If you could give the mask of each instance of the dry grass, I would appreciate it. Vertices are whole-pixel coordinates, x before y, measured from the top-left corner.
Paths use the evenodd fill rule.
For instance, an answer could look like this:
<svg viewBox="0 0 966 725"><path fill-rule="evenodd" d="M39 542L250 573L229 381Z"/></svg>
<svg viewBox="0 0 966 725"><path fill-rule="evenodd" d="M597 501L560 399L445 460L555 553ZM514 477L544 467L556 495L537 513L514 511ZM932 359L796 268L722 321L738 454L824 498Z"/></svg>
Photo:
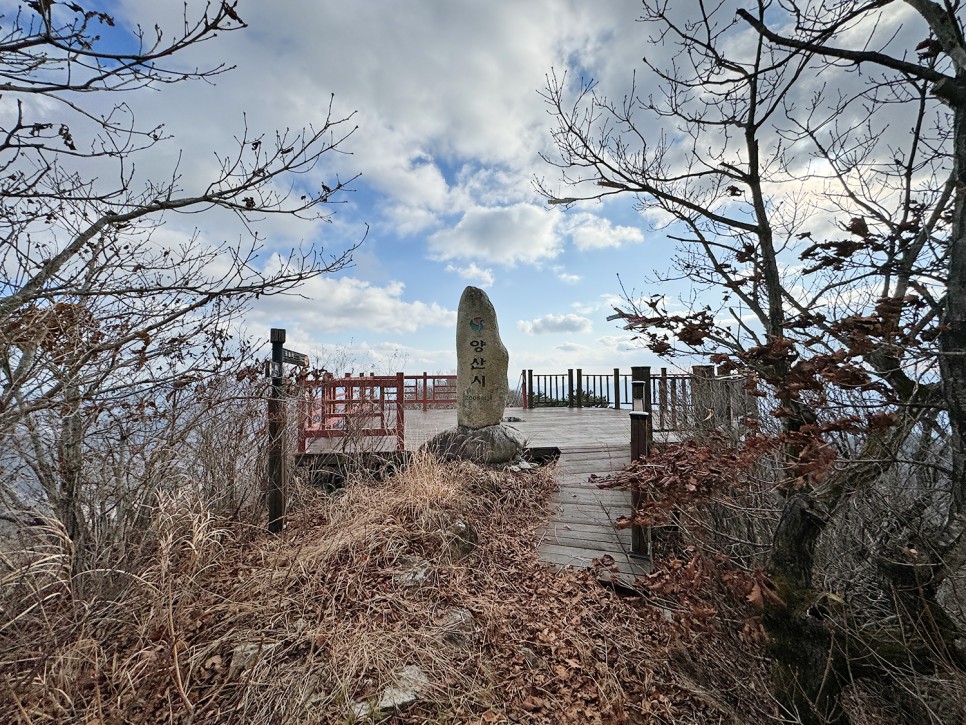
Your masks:
<svg viewBox="0 0 966 725"><path fill-rule="evenodd" d="M394 717L396 722L764 722L771 712L755 641L739 637L742 623L704 614L697 620L690 613L697 605L686 589L687 567L671 567L653 580L674 615L641 599L627 599L599 586L587 572L553 572L536 561L535 535L554 485L551 468L532 475L499 472L469 464L444 464L417 456L406 469L380 483L357 475L334 497L302 489L299 507L282 537L273 538L252 527L223 527L195 497L185 494L159 499L152 524L152 555L137 572L85 572L105 585L83 589L118 592L108 600L75 596L66 539L53 527L33 542L28 556L9 562L1 584L5 619L0 632L0 722L195 722L334 723L355 721L353 703L375 700L405 665L418 665L429 677L418 701Z"/></svg>

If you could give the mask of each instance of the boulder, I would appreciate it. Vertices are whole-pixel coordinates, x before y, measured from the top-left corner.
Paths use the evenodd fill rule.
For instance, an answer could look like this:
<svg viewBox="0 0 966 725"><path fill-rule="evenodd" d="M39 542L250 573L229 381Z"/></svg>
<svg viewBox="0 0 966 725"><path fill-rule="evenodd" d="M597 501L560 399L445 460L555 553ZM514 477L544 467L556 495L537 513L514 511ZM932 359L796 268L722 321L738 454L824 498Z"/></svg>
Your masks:
<svg viewBox="0 0 966 725"><path fill-rule="evenodd" d="M483 464L501 464L513 460L522 452L526 444L526 440L520 431L510 426L498 424L476 429L463 426L448 429L438 434L423 444L422 449L432 453L443 460L469 460Z"/></svg>
<svg viewBox="0 0 966 725"><path fill-rule="evenodd" d="M475 551L478 544L478 535L474 527L463 519L455 519L444 533L445 541L443 555L444 560L450 562L457 562L467 558Z"/></svg>
<svg viewBox="0 0 966 725"><path fill-rule="evenodd" d="M476 622L472 612L464 608L458 607L448 611L438 619L436 626L443 641L460 647L469 648L475 644L477 639Z"/></svg>
<svg viewBox="0 0 966 725"><path fill-rule="evenodd" d="M393 576L393 583L398 586L405 587L412 587L422 585L427 579L432 570L432 565L427 561L423 559L415 559L408 557L402 557L399 562L401 567L400 571Z"/></svg>
<svg viewBox="0 0 966 725"><path fill-rule="evenodd" d="M363 701L355 703L351 709L352 715L357 719L369 718L382 719L386 712L398 711L418 700L420 695L429 688L430 684L429 678L421 668L415 665L407 665L397 672L391 685L385 688L374 701Z"/></svg>

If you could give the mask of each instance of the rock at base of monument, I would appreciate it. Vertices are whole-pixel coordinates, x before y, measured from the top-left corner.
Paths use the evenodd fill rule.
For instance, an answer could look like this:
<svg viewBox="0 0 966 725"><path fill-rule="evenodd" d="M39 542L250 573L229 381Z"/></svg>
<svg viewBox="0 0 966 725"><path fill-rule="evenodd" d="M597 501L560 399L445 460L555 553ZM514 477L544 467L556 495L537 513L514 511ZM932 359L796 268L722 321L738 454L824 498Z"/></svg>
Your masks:
<svg viewBox="0 0 966 725"><path fill-rule="evenodd" d="M466 460L486 464L500 464L515 459L525 449L526 439L518 430L510 426L500 424L476 429L459 426L445 430L427 441L421 448L444 460Z"/></svg>

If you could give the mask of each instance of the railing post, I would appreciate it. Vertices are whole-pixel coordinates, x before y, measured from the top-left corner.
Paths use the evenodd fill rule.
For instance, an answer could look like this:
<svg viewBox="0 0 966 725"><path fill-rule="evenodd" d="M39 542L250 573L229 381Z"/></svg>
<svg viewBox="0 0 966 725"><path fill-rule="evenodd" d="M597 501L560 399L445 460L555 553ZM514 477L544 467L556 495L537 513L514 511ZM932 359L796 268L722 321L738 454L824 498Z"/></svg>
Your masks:
<svg viewBox="0 0 966 725"><path fill-rule="evenodd" d="M576 407L581 408L583 407L582 373L582 369L578 368L576 371Z"/></svg>
<svg viewBox="0 0 966 725"><path fill-rule="evenodd" d="M646 367L636 366L632 366L632 411L650 412L644 408L645 399L645 389L647 382L645 376Z"/></svg>
<svg viewBox="0 0 966 725"><path fill-rule="evenodd" d="M645 384L643 390L643 401L644 411L650 414L653 408L652 383L651 372L650 366L643 366L641 369L641 378Z"/></svg>
<svg viewBox="0 0 966 725"><path fill-rule="evenodd" d="M631 420L631 456L634 461L644 459L650 451L653 433L651 417L649 412L633 410L629 413ZM631 528L631 556L636 558L651 559L651 528L634 524ZM632 494L632 517L636 516L642 497L642 493L636 489Z"/></svg>
<svg viewBox="0 0 966 725"><path fill-rule="evenodd" d="M405 451L405 407L404 394L405 377L403 372L396 372L396 381L397 393L396 398L397 402L396 419L397 441L397 451Z"/></svg>
<svg viewBox="0 0 966 725"><path fill-rule="evenodd" d="M620 382L620 372L619 368L614 368L613 372L614 390L614 404L615 410L619 410L621 406Z"/></svg>
<svg viewBox="0 0 966 725"><path fill-rule="evenodd" d="M428 409L428 379L426 370L423 373L423 404L422 409L425 413ZM418 396L418 390L417 393Z"/></svg>
<svg viewBox="0 0 966 725"><path fill-rule="evenodd" d="M716 415L720 420L722 425L729 430L733 428L734 414L734 407L733 402L734 396L734 382L724 370L723 367L715 369L715 378L720 381L715 386L712 392L714 398L713 403L716 411Z"/></svg>
<svg viewBox="0 0 966 725"><path fill-rule="evenodd" d="M568 408L574 408L574 369L568 369Z"/></svg>
<svg viewBox="0 0 966 725"><path fill-rule="evenodd" d="M533 370L528 368L527 373L527 387L529 408L533 410L535 402L534 398L533 381Z"/></svg>
<svg viewBox="0 0 966 725"><path fill-rule="evenodd" d="M284 489L286 476L284 451L285 407L283 396L283 373L284 345L286 338L286 329L272 328L270 332L270 339L272 347L272 356L270 368L271 378L271 390L268 405L268 434L269 442L267 466L268 479L266 496L268 511L268 530L272 533L279 533L284 526L285 516L285 502Z"/></svg>
<svg viewBox="0 0 966 725"><path fill-rule="evenodd" d="M692 369L692 399L695 415L694 425L697 430L712 430L715 426L713 391L714 366L708 365L694 365Z"/></svg>
<svg viewBox="0 0 966 725"><path fill-rule="evenodd" d="M652 422L650 414L644 411L630 411L631 425L631 456L633 461L641 460L649 454L653 439L653 431Z"/></svg>
<svg viewBox="0 0 966 725"><path fill-rule="evenodd" d="M659 415L659 425L661 430L666 430L666 423L668 400L668 391L667 387L668 383L667 372L667 368L661 368L661 375L659 383L658 395Z"/></svg>
<svg viewBox="0 0 966 725"><path fill-rule="evenodd" d="M297 404L296 410L297 416L297 450L300 454L306 452L307 442L306 429L308 425L309 421L311 398L311 394L307 379L304 374L296 381L297 398L296 396Z"/></svg>

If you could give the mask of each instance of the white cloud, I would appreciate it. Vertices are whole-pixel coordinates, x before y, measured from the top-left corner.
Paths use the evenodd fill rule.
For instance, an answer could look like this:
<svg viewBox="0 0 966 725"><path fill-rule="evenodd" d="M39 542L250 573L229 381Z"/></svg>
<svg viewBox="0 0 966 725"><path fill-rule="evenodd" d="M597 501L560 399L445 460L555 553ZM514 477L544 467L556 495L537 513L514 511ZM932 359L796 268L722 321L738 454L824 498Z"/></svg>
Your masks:
<svg viewBox="0 0 966 725"><path fill-rule="evenodd" d="M582 212L568 217L566 227L575 246L581 250L621 247L626 244L643 242L644 237L642 231L635 227L615 225L608 219L588 213Z"/></svg>
<svg viewBox="0 0 966 725"><path fill-rule="evenodd" d="M357 112L346 128L359 127L339 153L325 154L314 171L293 181L297 190L362 174L331 209L339 213L330 225L271 215L259 225L266 254L293 246L325 243L326 255L359 240L369 223L370 237L350 275L309 281L295 296L259 299L248 319L250 327L287 326L298 350L370 330L366 344L401 339L418 346L413 330L426 329L428 358L436 359L440 326L455 324L455 313L434 301L434 280L425 273L427 255L451 264L455 275L476 273L482 285L504 266L535 264L547 270L528 282L527 295L540 296L591 271L563 259L568 252L634 243L634 230L597 219L611 207L605 202L591 214L559 214L534 202L533 175L554 175L539 156L550 149L552 120L538 94L550 69L569 70L568 82L593 75L601 78L601 90L611 94L625 91L647 30L633 22L640 13L639 0L620 0L602 5L557 0L421 3L402 9L391 0L350 3L328 0L311 3L256 3L245 0L237 9L250 28L225 34L170 61L186 67L238 66L208 83L175 84L160 91L126 94L142 126L162 122L175 139L138 158L138 178L166 179L177 165L183 186L204 185L219 168L212 152L230 155L245 127L256 133L323 123L333 93L336 116ZM164 27L168 36L181 25L182 4L120 1L115 6L119 26ZM195 223L207 239L248 240L239 222L222 213L168 218L173 233L190 234ZM546 308L585 313L561 300ZM189 0L189 15L203 12L203 2ZM539 346L540 354L555 355L553 348Z"/></svg>
<svg viewBox="0 0 966 725"><path fill-rule="evenodd" d="M641 353L644 344L632 339L632 335L629 333L626 335L617 335L603 336L598 339L599 348L614 353L623 353L630 352Z"/></svg>
<svg viewBox="0 0 966 725"><path fill-rule="evenodd" d="M575 284L583 279L583 276L566 272L565 268L561 266L554 266L553 270L559 280L568 284Z"/></svg>
<svg viewBox="0 0 966 725"><path fill-rule="evenodd" d="M586 333L592 331L592 323L590 319L571 313L563 315L549 314L543 317L528 321L524 320L518 321L518 329L527 334L570 333Z"/></svg>
<svg viewBox="0 0 966 725"><path fill-rule="evenodd" d="M420 211L434 215L468 208L467 198L492 207L533 198L529 182L534 173L547 173L538 153L550 148L549 118L537 94L550 68L615 66L625 71L639 54L639 34L614 32L639 14L636 0L622 0L606 10L558 0L497 1L481 4L468 0L414 5L403 10L391 0L350 3L331 0L310 3L242 3L238 10L250 28L221 35L215 42L201 44L178 59L187 67L238 66L235 71L216 77L216 84L181 84L145 96L143 118L162 117L179 142L170 148L176 159L177 146L188 146L181 169L186 178L203 178L192 165L210 159L212 129L226 137L241 130L243 110L250 129L295 128L324 119L332 93L338 113L358 112L350 123L360 128L342 154L326 159L320 172L363 173L363 183L387 197L386 209L418 221ZM152 27L158 22L171 34L181 25L181 3L144 3L122 0L116 9L121 25ZM189 14L200 14L200 3L191 0ZM199 123L198 108L204 108L204 123Z"/></svg>
<svg viewBox="0 0 966 725"><path fill-rule="evenodd" d="M471 282L475 282L482 287L488 287L492 285L494 280L493 272L491 268L481 268L475 263L471 263L465 267L458 267L452 264L448 264L445 271L455 273L461 278Z"/></svg>
<svg viewBox="0 0 966 725"><path fill-rule="evenodd" d="M411 206L400 204L388 206L384 213L388 221L396 232L401 235L413 235L438 226L439 220L435 212L418 206Z"/></svg>
<svg viewBox="0 0 966 725"><path fill-rule="evenodd" d="M265 298L256 305L250 319L267 318L301 326L313 332L317 335L359 329L381 332L388 336L413 332L426 326L455 325L456 313L434 302L406 301L402 298L405 286L399 282L391 282L382 287L351 277L328 277L322 276L308 281L299 288L299 293L308 299L294 298L290 296Z"/></svg>
<svg viewBox="0 0 966 725"><path fill-rule="evenodd" d="M565 353L587 353L591 352L591 348L585 345L569 342L555 346L555 349Z"/></svg>
<svg viewBox="0 0 966 725"><path fill-rule="evenodd" d="M310 355L314 365L321 367L339 375L347 372L356 374L373 372L383 375L390 375L400 371L412 374L425 371L431 374L450 374L454 372L454 353L450 350L421 349L398 342L388 341L377 343L359 342L331 345L326 344L320 345L311 343L308 338L300 339L295 335L289 335L291 346Z"/></svg>
<svg viewBox="0 0 966 725"><path fill-rule="evenodd" d="M583 315L588 315L597 312L605 312L607 316L613 312L614 307L622 308L627 306L627 302L622 296L611 293L605 293L600 295L598 299L590 302L574 301L569 306L577 313Z"/></svg>
<svg viewBox="0 0 966 725"><path fill-rule="evenodd" d="M439 259L478 259L509 266L521 263L531 263L556 256L561 251L559 239L555 232L555 215L533 204L522 203L500 207L473 207L466 212L454 228L438 231L429 238L429 248L432 255Z"/></svg>

